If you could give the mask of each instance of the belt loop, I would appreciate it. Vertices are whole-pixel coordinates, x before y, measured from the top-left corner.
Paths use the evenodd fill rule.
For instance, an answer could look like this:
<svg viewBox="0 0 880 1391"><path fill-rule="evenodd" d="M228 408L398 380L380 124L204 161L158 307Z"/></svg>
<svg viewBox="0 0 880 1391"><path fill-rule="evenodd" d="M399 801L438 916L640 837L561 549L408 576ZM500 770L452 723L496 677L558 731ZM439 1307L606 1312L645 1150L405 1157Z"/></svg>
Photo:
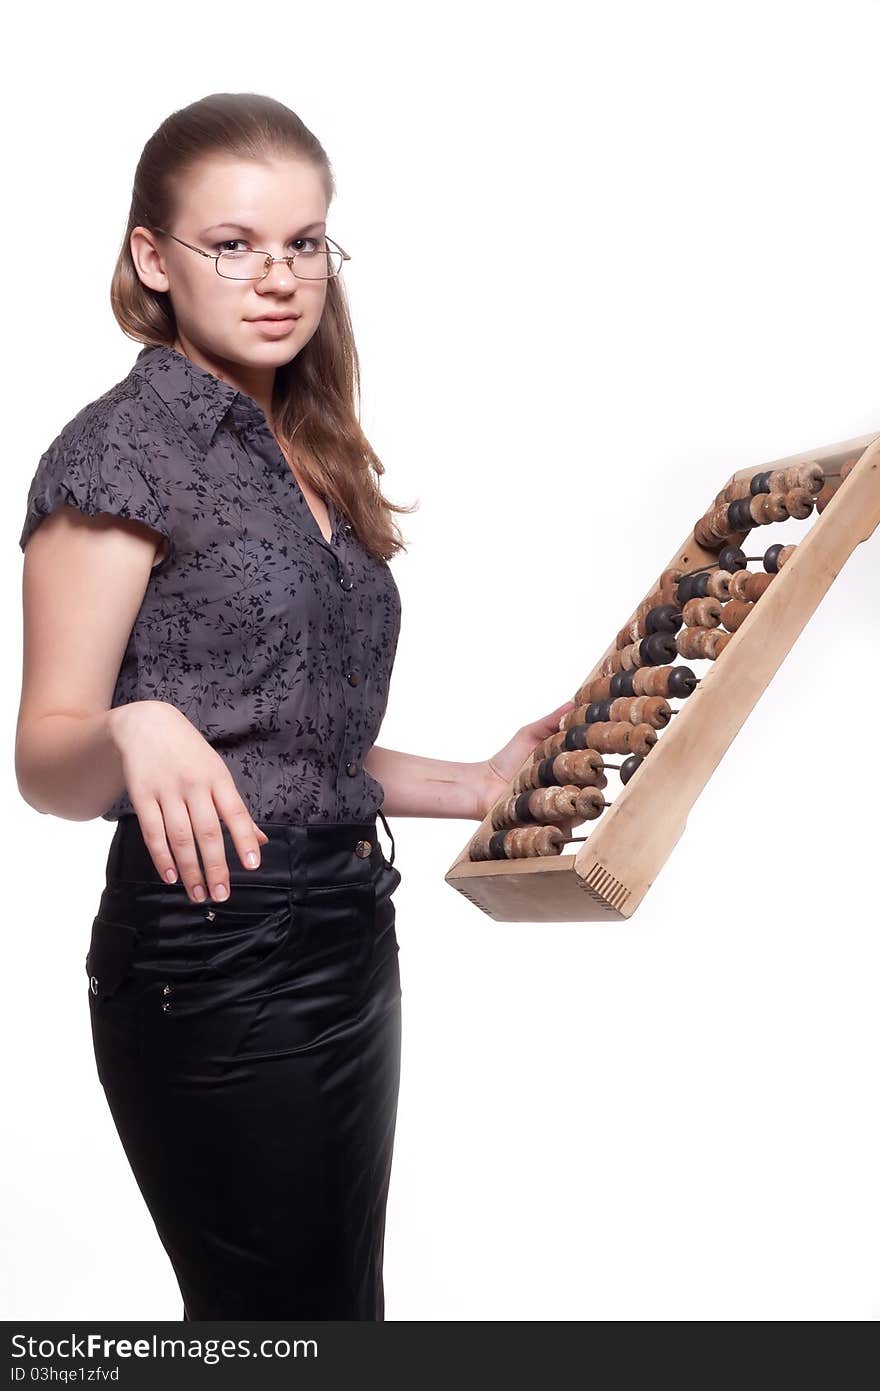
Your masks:
<svg viewBox="0 0 880 1391"><path fill-rule="evenodd" d="M378 813L387 834L391 842L391 856L389 862L390 865L394 865L395 849L394 839L387 821L380 808Z"/></svg>

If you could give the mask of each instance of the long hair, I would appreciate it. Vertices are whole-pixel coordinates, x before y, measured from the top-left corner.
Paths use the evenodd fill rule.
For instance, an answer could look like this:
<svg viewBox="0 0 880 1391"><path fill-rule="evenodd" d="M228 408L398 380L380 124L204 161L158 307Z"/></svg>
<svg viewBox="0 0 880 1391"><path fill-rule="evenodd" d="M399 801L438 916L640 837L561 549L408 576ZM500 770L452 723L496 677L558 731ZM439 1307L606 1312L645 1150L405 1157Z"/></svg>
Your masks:
<svg viewBox="0 0 880 1391"><path fill-rule="evenodd" d="M406 545L392 514L413 512L416 505L401 507L385 499L376 480L386 471L359 424L360 371L346 292L340 276L327 281L327 295L318 328L294 359L276 370L272 404L274 427L283 446L318 493L330 498L349 520L363 545L377 558L388 560ZM177 327L170 295L147 288L138 275L129 246L134 227L158 228L173 225L177 182L201 159L217 153L242 158L294 157L311 161L321 173L329 206L336 190L331 165L321 143L292 110L272 98L252 93L214 93L170 114L147 141L136 167L128 222L111 282L111 309L124 333L140 343L173 346Z"/></svg>

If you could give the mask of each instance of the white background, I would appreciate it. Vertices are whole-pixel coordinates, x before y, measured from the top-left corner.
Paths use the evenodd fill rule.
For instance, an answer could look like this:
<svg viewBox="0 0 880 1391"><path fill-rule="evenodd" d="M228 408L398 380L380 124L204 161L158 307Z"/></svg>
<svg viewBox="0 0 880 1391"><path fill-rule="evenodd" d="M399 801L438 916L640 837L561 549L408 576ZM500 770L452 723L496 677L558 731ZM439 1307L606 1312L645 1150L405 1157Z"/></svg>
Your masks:
<svg viewBox="0 0 880 1391"><path fill-rule="evenodd" d="M402 523L409 550L394 562L404 621L381 745L452 760L483 760L525 724L569 698L731 471L880 429L877 145L880 5L863 0L822 3L447 4L436 9L332 0L309 40L294 11L223 4L16 10L18 63L5 84L6 241L34 249L29 273L5 277L6 591L13 641L7 690L3 946L5 1263L0 1301L5 1318L180 1318L180 1293L120 1147L93 1068L84 961L112 827L40 817L19 798L14 778L21 556L16 543L37 458L69 417L127 373L136 351L112 319L107 296L141 146L168 112L213 91L262 91L290 104L325 144L339 185L328 228L353 256L345 269L363 372L363 425L386 467L385 494L421 507ZM391 1320L870 1319L880 1316L877 1071L880 1054L877 864L880 533L854 553L698 800L682 838L633 920L621 926L495 923L443 881L475 822L395 818L404 1026L403 1075L386 1244L386 1315ZM258 27L246 43L228 39L242 15Z"/></svg>

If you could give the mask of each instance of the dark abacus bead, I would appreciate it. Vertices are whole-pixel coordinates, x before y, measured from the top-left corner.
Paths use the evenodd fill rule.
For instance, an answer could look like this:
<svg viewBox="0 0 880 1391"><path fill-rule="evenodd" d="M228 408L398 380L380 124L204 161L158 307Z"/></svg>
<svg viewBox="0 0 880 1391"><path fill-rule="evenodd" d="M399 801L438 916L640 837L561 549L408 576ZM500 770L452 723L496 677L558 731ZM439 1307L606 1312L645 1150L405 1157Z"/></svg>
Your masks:
<svg viewBox="0 0 880 1391"><path fill-rule="evenodd" d="M769 470L755 474L752 478L750 484L750 494L753 496L762 493L770 493Z"/></svg>
<svg viewBox="0 0 880 1391"><path fill-rule="evenodd" d="M609 686L611 698L617 698L621 696L631 696L635 694L633 686L634 676L634 670L623 670L614 674L611 678Z"/></svg>
<svg viewBox="0 0 880 1391"><path fill-rule="evenodd" d="M720 552L718 558L718 569L731 572L745 568L747 564L747 558L740 547L726 546Z"/></svg>
<svg viewBox="0 0 880 1391"><path fill-rule="evenodd" d="M570 727L566 733L566 737L563 746L563 751L581 750L589 747L590 725L586 723L582 723Z"/></svg>
<svg viewBox="0 0 880 1391"><path fill-rule="evenodd" d="M605 720L608 717L602 713L603 707L603 702L593 702L587 708L584 719L588 723Z"/></svg>
<svg viewBox="0 0 880 1391"><path fill-rule="evenodd" d="M708 590L709 575L705 572L684 577L679 583L677 591L677 599L680 606L692 599L706 597Z"/></svg>
<svg viewBox="0 0 880 1391"><path fill-rule="evenodd" d="M612 702L611 700L597 702L600 710L599 720L604 721L608 721L612 718L610 713Z"/></svg>
<svg viewBox="0 0 880 1391"><path fill-rule="evenodd" d="M504 847L504 838L506 834L506 830L500 830L493 833L488 842L488 849L490 858L495 858L499 859L506 858Z"/></svg>
<svg viewBox="0 0 880 1391"><path fill-rule="evenodd" d="M728 524L731 531L748 531L753 527L754 523L751 515L749 498L744 497L733 500L728 507Z"/></svg>
<svg viewBox="0 0 880 1391"><path fill-rule="evenodd" d="M540 786L553 786L558 785L557 780L553 772L553 765L556 755L553 755L540 761L538 769L538 782Z"/></svg>
<svg viewBox="0 0 880 1391"><path fill-rule="evenodd" d="M767 548L764 555L763 560L764 569L768 573L774 574L778 572L778 556L783 547L783 543L777 543Z"/></svg>
<svg viewBox="0 0 880 1391"><path fill-rule="evenodd" d="M620 767L620 778L622 783L626 785L634 773L642 763L644 761L642 756L636 754L632 754L627 757Z"/></svg>
<svg viewBox="0 0 880 1391"><path fill-rule="evenodd" d="M517 795L514 808L514 813L516 820L522 823L533 823L537 819L531 812L528 805L532 790L528 789Z"/></svg>
<svg viewBox="0 0 880 1391"><path fill-rule="evenodd" d="M679 581L676 592L677 603L682 606L688 602L691 598L696 597L694 590L695 581L697 577L692 575L686 575Z"/></svg>
<svg viewBox="0 0 880 1391"><path fill-rule="evenodd" d="M697 678L691 669L684 666L676 666L670 671L667 685L668 695L675 698L687 698L697 686Z"/></svg>
<svg viewBox="0 0 880 1391"><path fill-rule="evenodd" d="M682 622L682 611L674 604L664 604L651 609L647 614L645 624L647 635L656 632L663 632L674 633L678 631Z"/></svg>
<svg viewBox="0 0 880 1391"><path fill-rule="evenodd" d="M673 634L655 633L642 639L639 645L639 653L643 664L655 666L673 662L678 654Z"/></svg>

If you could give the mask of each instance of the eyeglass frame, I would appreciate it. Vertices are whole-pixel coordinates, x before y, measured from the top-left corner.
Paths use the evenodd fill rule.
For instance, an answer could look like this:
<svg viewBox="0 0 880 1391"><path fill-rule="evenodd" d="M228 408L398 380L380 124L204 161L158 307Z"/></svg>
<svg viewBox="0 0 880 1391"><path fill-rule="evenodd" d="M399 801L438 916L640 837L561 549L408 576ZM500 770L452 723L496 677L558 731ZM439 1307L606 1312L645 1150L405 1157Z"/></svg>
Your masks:
<svg viewBox="0 0 880 1391"><path fill-rule="evenodd" d="M274 257L269 253L253 249L255 253L265 256L267 264L262 276L253 277L226 277L219 270L219 260L221 256L235 253L210 253L183 240L165 229L154 227L154 231L166 235L207 258L215 260L215 269L219 277L255 283L259 283L268 276L274 264L284 262L296 278L306 280L329 280L338 277L343 268L329 276L315 277L298 277L293 265L297 256L305 253L295 253L288 257ZM324 233L324 240L329 243L343 256L343 262L351 260L351 256L336 242Z"/></svg>

